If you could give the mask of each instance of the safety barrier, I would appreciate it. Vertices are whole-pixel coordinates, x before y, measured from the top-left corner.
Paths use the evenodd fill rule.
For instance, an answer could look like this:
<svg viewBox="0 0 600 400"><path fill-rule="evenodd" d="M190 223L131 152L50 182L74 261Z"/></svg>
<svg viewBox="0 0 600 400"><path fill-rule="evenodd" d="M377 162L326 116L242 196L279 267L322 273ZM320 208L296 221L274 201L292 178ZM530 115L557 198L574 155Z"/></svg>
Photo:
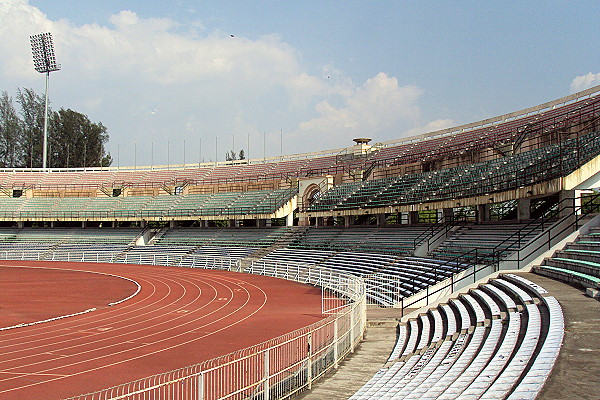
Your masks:
<svg viewBox="0 0 600 400"><path fill-rule="evenodd" d="M323 311L330 315L319 322L271 340L213 359L198 364L120 385L96 392L73 397L67 400L167 399L196 400L239 399L258 398L265 400L286 398L298 392L312 388L312 383L333 368L337 368L339 362L357 346L363 336L366 325L366 291L363 279L323 268L316 268L300 264L274 267L262 262L253 262L243 268L239 260L228 258L194 256L186 259L185 267L219 269L263 275L285 279L321 287L324 293ZM59 258L47 253L1 252L0 256L10 259L41 259L41 254L46 259L67 259L71 261L104 262L115 261L117 257L99 253L62 254ZM155 264L166 261L171 265L181 265L181 259L172 256L159 259L153 258ZM141 263L150 261L146 256L120 260L120 262Z"/></svg>

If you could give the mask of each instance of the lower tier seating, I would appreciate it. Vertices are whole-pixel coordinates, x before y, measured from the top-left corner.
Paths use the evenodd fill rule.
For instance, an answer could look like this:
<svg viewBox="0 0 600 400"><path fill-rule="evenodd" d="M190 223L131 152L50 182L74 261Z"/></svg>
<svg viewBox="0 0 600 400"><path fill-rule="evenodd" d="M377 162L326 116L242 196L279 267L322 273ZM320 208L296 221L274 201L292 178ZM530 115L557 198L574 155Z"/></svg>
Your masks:
<svg viewBox="0 0 600 400"><path fill-rule="evenodd" d="M433 251L431 253L431 257L439 259L452 259L461 256L471 259L477 258L481 260L495 252L502 251L506 255L513 251L523 247L537 236L543 232L544 226L540 225L530 226L525 224L511 223L490 223L488 224L477 224L462 226L456 230Z"/></svg>
<svg viewBox="0 0 600 400"><path fill-rule="evenodd" d="M350 399L379 399L383 398L422 399L535 399L550 373L560 350L564 333L564 321L560 305L544 289L520 276L506 274L403 323L399 327L398 340L386 365Z"/></svg>
<svg viewBox="0 0 600 400"><path fill-rule="evenodd" d="M368 301L374 304L394 306L403 299L411 296L428 287L446 279L454 274L468 268L466 264L455 263L446 261L427 258L411 257L403 257L395 255L342 251L313 250L292 248L278 248L264 256L261 261L271 266L279 264L292 263L301 263L316 267L321 267L340 271L365 278Z"/></svg>
<svg viewBox="0 0 600 400"><path fill-rule="evenodd" d="M567 282L577 284L585 288L600 289L600 227L593 227L589 233L578 237L575 242L567 244L563 250L556 251L552 257L545 260L542 265L533 267L533 271L538 274L561 280Z"/></svg>

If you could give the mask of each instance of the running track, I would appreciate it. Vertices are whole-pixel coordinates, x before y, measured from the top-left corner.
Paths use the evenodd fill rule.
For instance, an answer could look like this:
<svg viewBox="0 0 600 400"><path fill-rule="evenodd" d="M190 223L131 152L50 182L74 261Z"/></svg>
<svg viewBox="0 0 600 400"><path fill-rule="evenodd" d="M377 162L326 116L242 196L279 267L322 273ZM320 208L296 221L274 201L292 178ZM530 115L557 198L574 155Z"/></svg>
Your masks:
<svg viewBox="0 0 600 400"><path fill-rule="evenodd" d="M9 279L17 274L21 280L25 270L31 278L30 284L37 288L28 300L11 304L6 295L0 297L0 327L13 325L17 314L29 322L86 310L93 306L95 311L35 325L0 331L0 399L60 399L97 390L193 364L259 343L318 321L322 318L320 290L308 286L261 276L220 271L154 266L16 261L0 261L0 272L15 288L19 286ZM126 298L137 291L137 285L131 281L137 282L141 289L135 296L109 308L108 303ZM6 312L7 307L20 308L13 313ZM117 275L128 280L89 272ZM45 302L43 307L29 306L41 302ZM51 279L54 273L60 279ZM20 268L24 266L44 268Z"/></svg>

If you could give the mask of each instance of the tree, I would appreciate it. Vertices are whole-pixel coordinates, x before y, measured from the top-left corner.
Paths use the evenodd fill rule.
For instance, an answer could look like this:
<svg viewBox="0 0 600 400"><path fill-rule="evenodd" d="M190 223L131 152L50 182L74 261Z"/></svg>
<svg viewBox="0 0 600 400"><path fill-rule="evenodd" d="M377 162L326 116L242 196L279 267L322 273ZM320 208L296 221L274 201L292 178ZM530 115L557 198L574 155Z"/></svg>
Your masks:
<svg viewBox="0 0 600 400"><path fill-rule="evenodd" d="M236 154L232 149L230 152L226 152L226 161L233 161L237 159Z"/></svg>
<svg viewBox="0 0 600 400"><path fill-rule="evenodd" d="M73 110L61 108L59 111L52 114L52 128L49 135L49 144L51 157L49 167L88 167L109 166L112 162L111 155L106 153L105 144L108 140L107 128L101 123L92 123L87 116Z"/></svg>
<svg viewBox="0 0 600 400"><path fill-rule="evenodd" d="M245 158L244 150L242 148L239 152L239 157L234 150L232 150L228 152L226 152L226 157L225 155L226 161L227 161L244 160Z"/></svg>
<svg viewBox="0 0 600 400"><path fill-rule="evenodd" d="M5 91L0 96L0 167L41 167L43 156L43 128L44 124L45 100L42 96L38 95L31 89L18 89L16 99L20 107L20 111L15 110L12 100ZM48 167L52 168L65 167L87 167L110 166L112 159L111 155L106 150L105 146L108 140L107 128L101 123L91 122L87 116L73 110L61 108L57 113L49 110L48 121Z"/></svg>
<svg viewBox="0 0 600 400"><path fill-rule="evenodd" d="M42 96L38 95L31 89L18 89L17 94L17 101L21 107L21 123L22 129L21 136L18 141L18 152L20 153L16 161L18 167L42 167L44 113L45 111L45 100Z"/></svg>
<svg viewBox="0 0 600 400"><path fill-rule="evenodd" d="M0 96L0 167L4 168L14 166L18 155L19 138L21 137L21 126L19 118L13 104L12 99L7 92L3 92Z"/></svg>

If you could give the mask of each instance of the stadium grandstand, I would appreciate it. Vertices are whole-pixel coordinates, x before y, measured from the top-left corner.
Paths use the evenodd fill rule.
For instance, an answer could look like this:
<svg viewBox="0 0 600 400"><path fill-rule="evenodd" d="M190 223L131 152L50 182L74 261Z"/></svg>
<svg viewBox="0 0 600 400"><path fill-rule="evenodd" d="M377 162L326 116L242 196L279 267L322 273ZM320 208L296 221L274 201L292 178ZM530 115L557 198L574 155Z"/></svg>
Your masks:
<svg viewBox="0 0 600 400"><path fill-rule="evenodd" d="M176 267L219 269L291 279L323 288L323 302L343 299L348 304L357 304L349 321L351 341L359 341L370 324L357 322L384 313L397 335L388 345L390 350L369 376L362 375L340 393L340 398L367 399L392 398L445 398L534 399L556 378L552 373L566 338L561 287L576 287L590 297L598 297L600 281L600 85L590 89L520 111L461 126L386 142L358 139L355 145L338 149L270 158L194 164L129 168L41 169L0 169L0 258L6 260L30 260L153 264ZM339 360L352 350L339 344L336 328L335 341L321 353L309 354L304 372L290 377L274 372L255 384L251 395L225 394L213 398L283 398L311 388L314 380L339 367ZM163 375L132 383L114 382L120 388L75 398L81 399L140 398L123 394L127 390L153 398L161 398L153 389L189 378ZM196 387L196 395L183 398L212 398ZM329 314L342 313L338 307L323 308ZM340 368L325 384L345 372ZM549 284L547 278L564 283Z"/></svg>

